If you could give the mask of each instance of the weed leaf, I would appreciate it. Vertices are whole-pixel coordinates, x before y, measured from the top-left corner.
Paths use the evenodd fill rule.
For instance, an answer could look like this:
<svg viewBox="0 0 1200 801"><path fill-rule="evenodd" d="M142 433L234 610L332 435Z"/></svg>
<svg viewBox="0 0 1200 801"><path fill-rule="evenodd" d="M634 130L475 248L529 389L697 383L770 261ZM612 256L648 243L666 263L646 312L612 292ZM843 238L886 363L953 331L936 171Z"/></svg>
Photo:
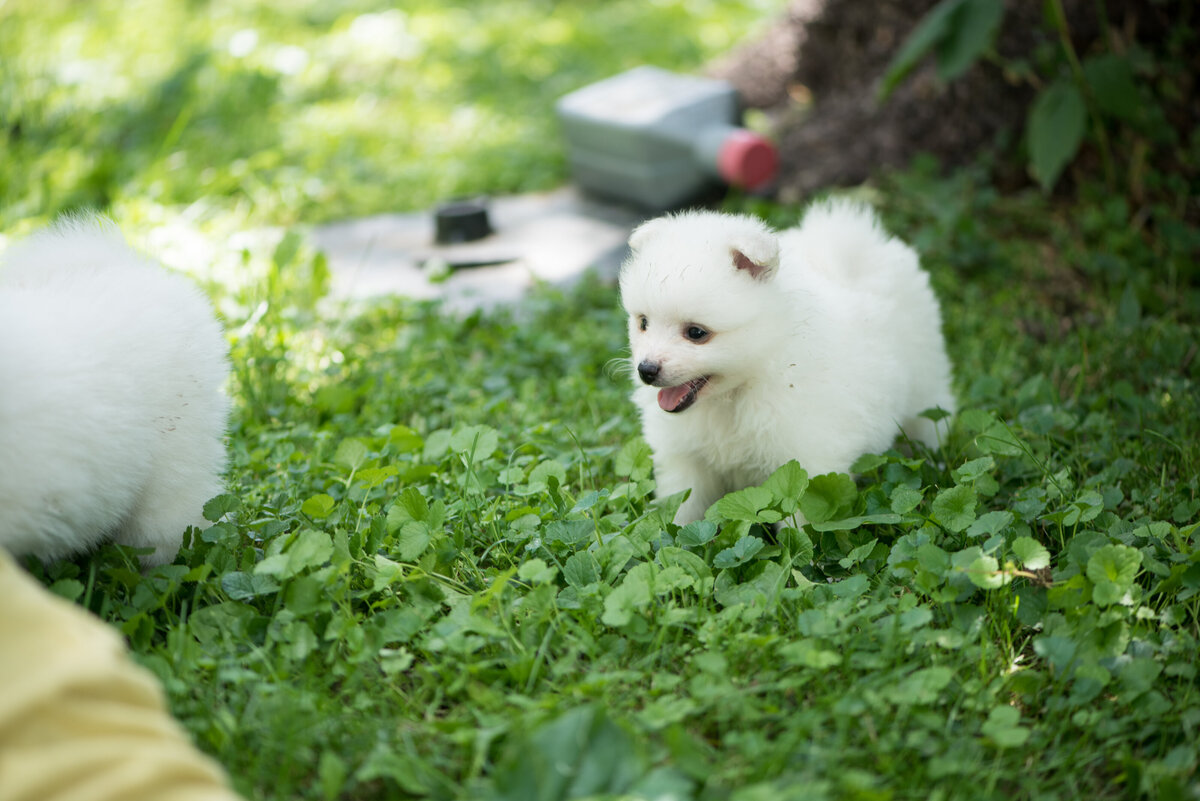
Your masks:
<svg viewBox="0 0 1200 801"><path fill-rule="evenodd" d="M1004 14L1003 0L963 0L953 11L944 33L936 43L937 68L939 77L944 81L951 81L963 73L993 44Z"/></svg>
<svg viewBox="0 0 1200 801"><path fill-rule="evenodd" d="M788 526L778 531L777 536L779 544L790 554L794 563L800 565L808 564L813 560L814 548L812 541L805 531Z"/></svg>
<svg viewBox="0 0 1200 801"><path fill-rule="evenodd" d="M1012 580L1012 575L1004 571L1000 571L997 559L988 555L982 555L971 562L966 569L971 582L984 589L995 589L1008 583Z"/></svg>
<svg viewBox="0 0 1200 801"><path fill-rule="evenodd" d="M569 521L555 521L549 524L546 529L546 539L552 542L560 542L568 546L575 546L591 538L595 528L593 522L589 520L571 520Z"/></svg>
<svg viewBox="0 0 1200 801"><path fill-rule="evenodd" d="M783 660L788 664L820 670L824 670L841 664L842 656L835 651L823 648L817 643L810 639L802 639L785 644L779 649L779 653Z"/></svg>
<svg viewBox="0 0 1200 801"><path fill-rule="evenodd" d="M849 510L858 494L853 480L847 474L831 473L812 477L807 489L800 502L800 511L809 523L820 523L834 519L843 512Z"/></svg>
<svg viewBox="0 0 1200 801"><path fill-rule="evenodd" d="M635 610L649 603L653 599L645 569L641 570L635 568L627 573L623 581L604 600L604 611L600 620L608 625L616 627L624 626L630 623ZM648 565L642 564L637 567L648 568Z"/></svg>
<svg viewBox="0 0 1200 801"><path fill-rule="evenodd" d="M222 590L233 600L248 600L262 595L276 592L279 588L279 584L270 576L237 572L231 572L223 575L220 582Z"/></svg>
<svg viewBox="0 0 1200 801"><path fill-rule="evenodd" d="M498 447L499 441L499 434L495 429L485 425L463 427L452 434L449 443L449 447L452 451L469 457L473 456L474 461L481 461L490 457Z"/></svg>
<svg viewBox="0 0 1200 801"><path fill-rule="evenodd" d="M1144 657L1139 657L1130 660L1119 668L1118 675L1124 690L1124 699L1128 700L1141 695L1149 691L1163 670L1163 666L1152 659Z"/></svg>
<svg viewBox="0 0 1200 801"><path fill-rule="evenodd" d="M813 530L817 532L844 531L854 530L864 525L894 525L900 523L902 519L900 514L884 512L870 515L866 515L812 524Z"/></svg>
<svg viewBox="0 0 1200 801"><path fill-rule="evenodd" d="M646 478L650 476L652 472L651 449L645 441L639 438L635 438L627 442L618 453L615 462L614 468L617 475L635 480Z"/></svg>
<svg viewBox="0 0 1200 801"><path fill-rule="evenodd" d="M398 453L413 453L423 450L425 440L408 426L398 425L392 428L388 438L389 442Z"/></svg>
<svg viewBox="0 0 1200 801"><path fill-rule="evenodd" d="M943 577L947 575L952 565L952 557L947 551L932 543L926 543L919 546L916 550L917 562L921 569L936 576Z"/></svg>
<svg viewBox="0 0 1200 801"><path fill-rule="evenodd" d="M917 670L888 689L887 696L897 704L930 704L936 701L939 693L951 683L954 673L950 668L942 666L935 666Z"/></svg>
<svg viewBox="0 0 1200 801"><path fill-rule="evenodd" d="M315 519L323 519L328 517L332 512L336 503L334 499L327 494L323 493L310 497L301 505L301 511L306 514Z"/></svg>
<svg viewBox="0 0 1200 801"><path fill-rule="evenodd" d="M497 768L495 782L498 801L565 801L569 799L619 796L629 791L644 769L638 750L629 735L597 708L582 705L535 729L532 735L518 736L510 741Z"/></svg>
<svg viewBox="0 0 1200 801"><path fill-rule="evenodd" d="M387 518L389 528L393 530L406 522L413 521L430 521L430 508L425 498L416 487L408 487L403 490L389 510Z"/></svg>
<svg viewBox="0 0 1200 801"><path fill-rule="evenodd" d="M356 471L368 459L370 451L360 439L348 438L340 442L332 461L338 465Z"/></svg>
<svg viewBox="0 0 1200 801"><path fill-rule="evenodd" d="M859 574L855 574L843 580L830 585L830 591L836 596L840 598L853 598L861 596L868 591L870 584L868 579L865 575Z"/></svg>
<svg viewBox="0 0 1200 801"><path fill-rule="evenodd" d="M932 510L934 518L946 529L956 533L964 531L976 520L975 509L977 501L976 492L972 487L960 485L940 491L932 503Z"/></svg>
<svg viewBox="0 0 1200 801"><path fill-rule="evenodd" d="M223 494L215 497L204 504L202 513L205 519L214 523L220 522L225 516L235 511L241 507L241 500L236 495L228 494Z"/></svg>
<svg viewBox="0 0 1200 801"><path fill-rule="evenodd" d="M729 607L741 604L749 606L769 606L777 597L785 579L784 569L776 562L768 560L760 560L747 570L752 574L748 580L738 583L734 577L735 571L722 571L714 582L713 595L722 606Z"/></svg>
<svg viewBox="0 0 1200 801"><path fill-rule="evenodd" d="M713 539L716 535L718 529L715 524L707 520L699 520L688 524L680 529L676 537L676 541L679 545L687 547L699 547Z"/></svg>
<svg viewBox="0 0 1200 801"><path fill-rule="evenodd" d="M735 567L749 561L763 548L765 543L757 537L748 534L739 539L732 547L722 550L714 559L714 567L725 569Z"/></svg>
<svg viewBox="0 0 1200 801"><path fill-rule="evenodd" d="M333 544L329 535L324 532L313 529L302 529L284 551L286 559L285 567L273 574L285 578L293 576L305 569L320 567L328 561L333 553ZM271 572L262 569L267 563L267 559L259 563L256 573Z"/></svg>
<svg viewBox="0 0 1200 801"><path fill-rule="evenodd" d="M568 585L579 588L598 582L601 577L600 565L592 554L586 551L580 551L571 555L563 565L563 575Z"/></svg>
<svg viewBox="0 0 1200 801"><path fill-rule="evenodd" d="M893 490L890 497L890 505L893 512L901 515L906 514L916 508L920 503L923 496L921 491L903 485L899 485Z"/></svg>
<svg viewBox="0 0 1200 801"><path fill-rule="evenodd" d="M992 511L981 515L966 528L966 535L971 538L979 538L985 536L997 534L1006 530L1012 524L1014 517L1012 513L1007 511Z"/></svg>
<svg viewBox="0 0 1200 801"><path fill-rule="evenodd" d="M948 36L953 22L953 17L965 0L943 0L925 15L893 58L882 81L879 93L880 99L885 99L916 66L922 58Z"/></svg>
<svg viewBox="0 0 1200 801"><path fill-rule="evenodd" d="M1039 570L1049 566L1050 562L1050 553L1043 545L1031 537L1023 536L1014 540L1011 547L1014 555L1028 570Z"/></svg>
<svg viewBox="0 0 1200 801"><path fill-rule="evenodd" d="M555 460L546 460L537 464L530 473L526 488L531 492L541 492L547 489L549 480L553 478L557 480L558 486L562 486L567 481L566 468L559 462Z"/></svg>
<svg viewBox="0 0 1200 801"><path fill-rule="evenodd" d="M521 564L518 570L518 577L522 580L534 584L547 584L553 582L557 576L558 568L548 565L543 559L535 558Z"/></svg>
<svg viewBox="0 0 1200 801"><path fill-rule="evenodd" d="M658 561L665 567L678 567L693 579L698 587L712 578L712 573L706 562L696 554L673 546L664 546L657 554Z"/></svg>
<svg viewBox="0 0 1200 801"><path fill-rule="evenodd" d="M1081 145L1086 128L1086 107L1078 88L1067 79L1060 79L1041 91L1033 102L1027 121L1026 130L1033 174L1046 192L1055 185L1061 171L1074 157Z"/></svg>
<svg viewBox="0 0 1200 801"><path fill-rule="evenodd" d="M1141 99L1135 82L1133 70L1127 58L1111 52L1085 59L1082 64L1083 73L1098 107L1103 113L1124 121L1132 121L1137 117L1141 108Z"/></svg>
<svg viewBox="0 0 1200 801"><path fill-rule="evenodd" d="M1132 585L1142 561L1142 554L1135 549L1123 544L1111 544L1098 549L1090 558L1087 565L1087 577L1094 582L1108 581L1123 587Z"/></svg>
<svg viewBox="0 0 1200 801"><path fill-rule="evenodd" d="M982 733L998 748L1014 748L1023 745L1028 739L1030 735L1029 729L1019 725L1020 713L1016 708L1008 705L1002 705L993 708L981 728Z"/></svg>
<svg viewBox="0 0 1200 801"><path fill-rule="evenodd" d="M403 561L414 561L423 554L432 541L432 533L428 525L422 521L410 520L400 526L396 542L396 554Z"/></svg>
<svg viewBox="0 0 1200 801"><path fill-rule="evenodd" d="M70 601L76 601L82 596L86 589L84 584L75 579L60 579L52 584L48 589L51 593Z"/></svg>
<svg viewBox="0 0 1200 801"><path fill-rule="evenodd" d="M775 470L762 486L770 491L773 498L778 504L782 512L786 515L793 513L796 509L800 499L809 484L809 479L807 473L796 460L791 460Z"/></svg>
<svg viewBox="0 0 1200 801"><path fill-rule="evenodd" d="M995 467L995 460L990 456L984 456L965 463L952 472L953 478L959 483L970 483L985 475L989 474Z"/></svg>
<svg viewBox="0 0 1200 801"><path fill-rule="evenodd" d="M772 494L769 490L762 487L750 487L745 489L729 493L717 502L717 511L725 520L751 522L773 522L779 518L776 514L771 521L771 513L764 515L763 512L772 501Z"/></svg>
<svg viewBox="0 0 1200 801"><path fill-rule="evenodd" d="M428 794L431 788L430 779L427 775L427 769L418 757L406 747L391 747L387 742L379 742L368 755L355 774L356 781L367 782L386 778L393 781L407 794L423 796Z"/></svg>
<svg viewBox="0 0 1200 801"><path fill-rule="evenodd" d="M1093 593L1093 601L1102 606L1125 602L1133 585L1143 559L1141 552L1124 544L1111 544L1098 549L1088 560L1086 571L1087 578L1094 584Z"/></svg>

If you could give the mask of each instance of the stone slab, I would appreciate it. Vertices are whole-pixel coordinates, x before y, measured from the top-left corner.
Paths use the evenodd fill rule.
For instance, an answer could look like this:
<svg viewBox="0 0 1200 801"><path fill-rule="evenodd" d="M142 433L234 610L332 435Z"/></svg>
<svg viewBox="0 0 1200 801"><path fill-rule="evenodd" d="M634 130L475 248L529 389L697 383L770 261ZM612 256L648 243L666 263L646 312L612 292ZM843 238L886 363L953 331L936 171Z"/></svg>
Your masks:
<svg viewBox="0 0 1200 801"><path fill-rule="evenodd" d="M517 302L539 281L565 287L578 280L589 268L613 279L625 254L629 233L645 216L631 207L602 202L570 186L548 192L495 198L488 202L493 234L475 242L441 246L435 244L433 212L380 215L314 227L312 243L326 254L331 274L331 294L338 299L362 299L392 294L421 299L440 299L449 311L466 311Z"/></svg>

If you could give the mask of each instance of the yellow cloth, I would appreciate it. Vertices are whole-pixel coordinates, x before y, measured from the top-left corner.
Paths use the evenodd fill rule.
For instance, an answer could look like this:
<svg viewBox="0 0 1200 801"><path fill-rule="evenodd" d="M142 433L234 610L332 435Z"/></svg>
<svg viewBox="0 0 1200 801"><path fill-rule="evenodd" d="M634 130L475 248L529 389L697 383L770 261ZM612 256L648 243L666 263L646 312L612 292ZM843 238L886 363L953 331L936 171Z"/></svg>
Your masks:
<svg viewBox="0 0 1200 801"><path fill-rule="evenodd" d="M238 801L217 764L197 750L167 710L161 688L150 672L132 662L116 633L82 609L50 594L27 574L0 547L0 801Z"/></svg>

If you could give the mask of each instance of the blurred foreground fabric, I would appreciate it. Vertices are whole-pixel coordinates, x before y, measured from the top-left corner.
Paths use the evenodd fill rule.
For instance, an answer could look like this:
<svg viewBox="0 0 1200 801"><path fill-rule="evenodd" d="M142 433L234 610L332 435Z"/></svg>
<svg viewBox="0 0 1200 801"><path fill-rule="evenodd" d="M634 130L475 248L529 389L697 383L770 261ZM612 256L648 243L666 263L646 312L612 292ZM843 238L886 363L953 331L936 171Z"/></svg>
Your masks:
<svg viewBox="0 0 1200 801"><path fill-rule="evenodd" d="M219 765L196 749L178 723L168 713L162 691L153 675L131 661L118 635L89 613L48 592L29 576L0 547L0 801L237 801Z"/></svg>

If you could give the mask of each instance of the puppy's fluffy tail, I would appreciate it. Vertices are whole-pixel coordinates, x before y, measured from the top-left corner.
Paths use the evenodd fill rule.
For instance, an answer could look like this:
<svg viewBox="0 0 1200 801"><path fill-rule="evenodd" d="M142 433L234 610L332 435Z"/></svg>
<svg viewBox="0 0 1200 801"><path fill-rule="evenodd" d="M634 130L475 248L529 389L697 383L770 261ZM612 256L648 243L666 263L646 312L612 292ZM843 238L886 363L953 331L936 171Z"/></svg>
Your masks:
<svg viewBox="0 0 1200 801"><path fill-rule="evenodd" d="M787 248L798 255L805 271L821 273L836 281L847 283L877 280L888 276L919 271L919 261L914 251L903 242L891 236L884 230L872 208L860 202L839 199L816 204L808 210L799 226L786 232Z"/></svg>

